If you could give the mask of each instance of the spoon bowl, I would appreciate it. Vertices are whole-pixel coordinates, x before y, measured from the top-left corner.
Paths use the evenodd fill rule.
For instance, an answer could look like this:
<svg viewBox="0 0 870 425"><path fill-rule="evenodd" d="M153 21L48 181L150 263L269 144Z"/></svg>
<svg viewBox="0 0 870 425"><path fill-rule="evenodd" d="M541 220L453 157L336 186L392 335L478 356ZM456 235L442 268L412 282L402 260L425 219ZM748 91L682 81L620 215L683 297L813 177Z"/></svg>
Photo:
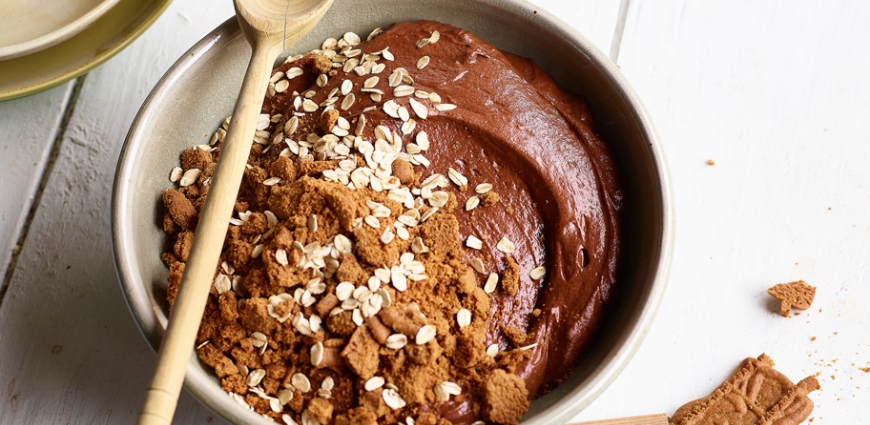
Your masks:
<svg viewBox="0 0 870 425"><path fill-rule="evenodd" d="M282 52L294 44L312 29L331 6L333 0L234 0L234 5L240 26L248 41L256 48L255 43L265 43L280 46Z"/></svg>

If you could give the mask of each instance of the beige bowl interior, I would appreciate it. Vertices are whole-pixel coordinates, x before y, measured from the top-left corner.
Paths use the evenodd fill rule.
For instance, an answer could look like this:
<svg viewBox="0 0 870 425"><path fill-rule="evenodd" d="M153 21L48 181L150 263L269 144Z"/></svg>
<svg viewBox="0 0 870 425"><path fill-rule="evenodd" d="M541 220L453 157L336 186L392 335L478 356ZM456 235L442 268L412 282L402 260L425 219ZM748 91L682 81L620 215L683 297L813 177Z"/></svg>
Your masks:
<svg viewBox="0 0 870 425"><path fill-rule="evenodd" d="M317 48L322 40L352 30L365 37L373 28L404 20L432 19L464 28L503 49L535 60L563 86L588 99L603 137L613 146L627 190L624 253L615 309L606 321L595 347L587 354L570 377L554 391L534 401L522 424L552 424L565 422L594 400L625 366L646 333L662 295L667 271L672 237L669 192L665 169L654 131L641 104L614 65L577 32L550 15L521 1L473 0L434 0L423 2L400 0L339 0L312 33L290 51L295 54ZM170 185L168 177L183 148L208 142L210 135L231 111L251 52L233 18L224 23L180 58L155 87L134 122L123 149L116 176L113 206L113 227L116 261L122 287L134 317L152 347L158 346L168 318L165 291L167 272L159 257L167 241L161 229L162 213L161 192ZM233 423L266 424L270 422L238 405L221 390L217 379L193 355L187 369L186 388L207 406Z"/></svg>

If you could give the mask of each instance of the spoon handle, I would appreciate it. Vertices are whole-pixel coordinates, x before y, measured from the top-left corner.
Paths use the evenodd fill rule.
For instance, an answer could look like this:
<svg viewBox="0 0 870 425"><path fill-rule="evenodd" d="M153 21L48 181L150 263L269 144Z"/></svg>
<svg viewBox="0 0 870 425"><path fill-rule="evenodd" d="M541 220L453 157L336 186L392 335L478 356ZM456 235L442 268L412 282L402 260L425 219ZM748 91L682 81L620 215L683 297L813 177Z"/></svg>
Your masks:
<svg viewBox="0 0 870 425"><path fill-rule="evenodd" d="M251 147L262 104L273 64L278 52L274 47L255 45L233 114L193 239L192 246L164 337L158 353L157 365L138 420L139 425L170 425L175 411L187 364L191 359L191 353L202 317L212 281L215 276L226 233Z"/></svg>
<svg viewBox="0 0 870 425"><path fill-rule="evenodd" d="M668 425L668 417L664 414L656 414L654 415L650 415L631 417L584 422L565 424L568 425Z"/></svg>

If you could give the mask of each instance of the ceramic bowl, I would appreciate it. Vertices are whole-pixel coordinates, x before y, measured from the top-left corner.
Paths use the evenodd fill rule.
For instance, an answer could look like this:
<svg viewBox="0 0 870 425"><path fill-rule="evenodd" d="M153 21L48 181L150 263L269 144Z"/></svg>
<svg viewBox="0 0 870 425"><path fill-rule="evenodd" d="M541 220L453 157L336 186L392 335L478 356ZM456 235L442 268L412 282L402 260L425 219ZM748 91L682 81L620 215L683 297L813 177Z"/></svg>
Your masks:
<svg viewBox="0 0 870 425"><path fill-rule="evenodd" d="M548 13L520 0L432 0L424 2L401 0L338 0L314 31L292 49L293 53L315 49L326 38L352 30L360 34L404 20L432 19L464 28L507 51L534 59L564 87L582 95L589 102L602 137L610 143L622 174L627 193L624 249L614 310L606 319L597 341L566 380L554 390L534 401L522 424L562 424L592 402L626 365L646 335L663 294L672 244L672 217L668 181L660 147L651 123L641 103L615 65L578 32ZM116 177L113 204L113 232L117 270L132 314L152 347L158 346L167 322L168 311L165 296L167 270L159 258L168 241L161 228L163 214L160 194L170 185L168 177L183 148L208 142L210 135L231 111L251 52L234 19L230 19L194 46L163 77L146 100L132 126L120 157ZM266 424L270 422L240 406L223 392L215 375L192 355L187 368L185 387L206 406L235 424Z"/></svg>

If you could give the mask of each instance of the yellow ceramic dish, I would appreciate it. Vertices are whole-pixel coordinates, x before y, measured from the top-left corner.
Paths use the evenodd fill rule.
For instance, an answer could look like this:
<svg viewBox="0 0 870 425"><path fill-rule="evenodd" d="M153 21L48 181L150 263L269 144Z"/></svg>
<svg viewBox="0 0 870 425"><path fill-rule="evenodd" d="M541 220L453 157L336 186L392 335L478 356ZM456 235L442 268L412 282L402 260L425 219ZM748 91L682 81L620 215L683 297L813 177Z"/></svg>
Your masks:
<svg viewBox="0 0 870 425"><path fill-rule="evenodd" d="M67 40L49 48L21 57L0 61L0 100L6 100L28 95L53 87L87 72L114 56L138 37L153 23L168 6L172 0L121 0L118 4L97 20L93 25Z"/></svg>

